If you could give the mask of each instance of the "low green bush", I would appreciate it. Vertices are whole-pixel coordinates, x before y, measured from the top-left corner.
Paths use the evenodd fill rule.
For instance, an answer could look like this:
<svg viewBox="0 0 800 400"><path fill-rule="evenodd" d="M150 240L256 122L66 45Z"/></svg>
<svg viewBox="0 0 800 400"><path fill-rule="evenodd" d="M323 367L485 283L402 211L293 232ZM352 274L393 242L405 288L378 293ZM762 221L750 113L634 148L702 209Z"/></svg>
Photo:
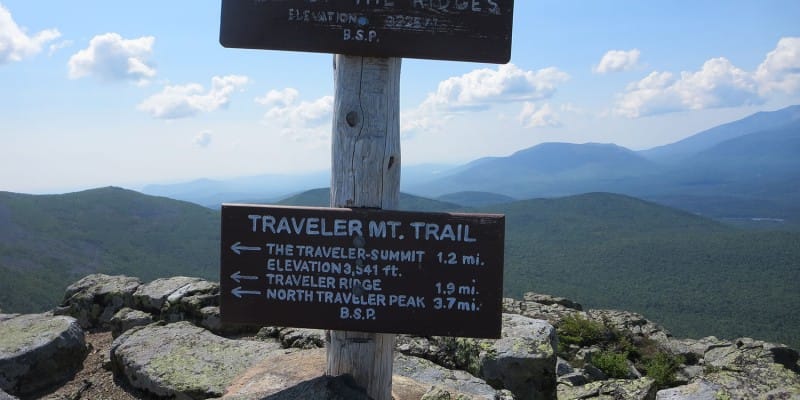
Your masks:
<svg viewBox="0 0 800 400"><path fill-rule="evenodd" d="M674 356L663 352L659 352L644 362L647 376L654 380L656 385L660 388L666 388L675 384L675 375L683 361L682 357L678 356Z"/></svg>
<svg viewBox="0 0 800 400"><path fill-rule="evenodd" d="M598 343L602 340L607 329L602 323L585 318L578 314L572 314L565 317L558 326L557 330L560 344L575 344L583 347L592 345Z"/></svg>
<svg viewBox="0 0 800 400"><path fill-rule="evenodd" d="M627 356L627 354L610 351L603 351L593 355L590 363L602 371L609 377L618 379L627 378L629 374L629 366Z"/></svg>

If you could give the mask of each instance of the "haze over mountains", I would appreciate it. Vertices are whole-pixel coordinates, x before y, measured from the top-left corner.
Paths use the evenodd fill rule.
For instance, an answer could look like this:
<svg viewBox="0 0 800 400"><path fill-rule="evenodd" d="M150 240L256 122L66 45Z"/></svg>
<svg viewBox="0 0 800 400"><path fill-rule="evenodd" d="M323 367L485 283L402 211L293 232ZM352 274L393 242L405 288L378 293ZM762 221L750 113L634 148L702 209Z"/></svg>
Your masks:
<svg viewBox="0 0 800 400"><path fill-rule="evenodd" d="M797 226L800 221L800 104L771 112L760 112L740 120L712 128L672 144L637 152L612 144L545 143L521 150L507 157L487 157L456 167L437 165L403 167L402 188L406 192L470 206L505 202L514 199L554 197L599 191L626 194L718 219L733 220L757 220ZM213 207L224 201L272 201L310 188L327 186L328 176L326 172L299 176L263 176L220 181L201 180L184 184L147 186L142 190L146 193L171 197Z"/></svg>

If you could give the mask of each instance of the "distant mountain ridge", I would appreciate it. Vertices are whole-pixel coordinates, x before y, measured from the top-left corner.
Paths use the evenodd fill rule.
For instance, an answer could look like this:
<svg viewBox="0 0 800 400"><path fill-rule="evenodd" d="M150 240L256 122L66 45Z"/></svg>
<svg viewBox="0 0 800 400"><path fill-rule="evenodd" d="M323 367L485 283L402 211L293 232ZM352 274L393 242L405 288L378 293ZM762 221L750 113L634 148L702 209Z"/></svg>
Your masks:
<svg viewBox="0 0 800 400"><path fill-rule="evenodd" d="M778 128L800 120L800 105L794 105L780 110L769 112L760 112L739 120L725 124L703 131L677 142L638 152L651 160L663 162L674 162L699 153L725 141L746 135L750 133Z"/></svg>
<svg viewBox="0 0 800 400"><path fill-rule="evenodd" d="M786 227L800 228L800 138L800 106L794 106L774 112L761 113L703 132L672 145L662 146L654 152L635 152L616 145L589 143L585 144L545 143L519 151L507 157L495 157L480 159L459 168L448 176L408 189L409 192L429 196L439 196L458 191L483 191L519 198L557 197L597 191L627 194L720 219L740 218L749 219L768 218L787 221Z"/></svg>

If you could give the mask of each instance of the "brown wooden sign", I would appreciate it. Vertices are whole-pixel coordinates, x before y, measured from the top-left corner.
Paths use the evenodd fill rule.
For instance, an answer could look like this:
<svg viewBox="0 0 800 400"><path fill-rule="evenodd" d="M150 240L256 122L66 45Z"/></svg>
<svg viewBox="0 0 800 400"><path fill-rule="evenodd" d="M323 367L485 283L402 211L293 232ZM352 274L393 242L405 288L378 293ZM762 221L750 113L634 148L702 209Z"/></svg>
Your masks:
<svg viewBox="0 0 800 400"><path fill-rule="evenodd" d="M504 233L505 220L503 215L426 213L354 209L282 207L226 204L222 206L221 269L221 317L224 322L369 332L496 338L501 334L501 321Z"/></svg>
<svg viewBox="0 0 800 400"><path fill-rule="evenodd" d="M513 0L222 0L220 43L226 47L333 53L377 57L400 57L496 63L504 64L510 60L513 16Z"/></svg>

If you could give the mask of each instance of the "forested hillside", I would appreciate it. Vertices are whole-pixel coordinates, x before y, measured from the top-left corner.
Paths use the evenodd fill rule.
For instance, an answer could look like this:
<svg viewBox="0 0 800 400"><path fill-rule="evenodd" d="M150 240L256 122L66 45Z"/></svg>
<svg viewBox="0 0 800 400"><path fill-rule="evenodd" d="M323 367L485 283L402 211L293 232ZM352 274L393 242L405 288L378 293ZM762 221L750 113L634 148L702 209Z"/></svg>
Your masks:
<svg viewBox="0 0 800 400"><path fill-rule="evenodd" d="M742 230L685 212L630 197L603 192L561 198L518 201L473 210L506 214L505 295L515 297L533 291L567 297L593 308L605 307L639 312L681 336L759 337L800 347L800 299L796 288L800 275L800 232ZM114 187L62 195L40 196L0 193L0 309L9 312L43 311L56 306L66 285L89 273L126 274L148 280L164 276L187 275L219 280L219 212L185 202L148 196ZM430 211L471 211L456 205L403 194L400 208ZM284 204L321 206L327 203L327 189L316 189L285 200Z"/></svg>
<svg viewBox="0 0 800 400"><path fill-rule="evenodd" d="M680 336L760 336L799 347L800 298L797 294L797 283L800 279L800 232L759 232L733 228L704 218L621 195L595 193L557 199L531 200L493 207L487 211L505 213L507 223L505 275L505 294L518 297L526 291L559 294L593 307L620 308L639 312L661 323Z"/></svg>
<svg viewBox="0 0 800 400"><path fill-rule="evenodd" d="M186 275L218 280L219 248L219 218L217 212L192 204L164 198L153 197L118 188L104 188L62 195L26 195L0 192L0 310L18 312L33 312L51 308L59 302L66 286L85 275L96 272L137 276L147 280L163 276Z"/></svg>

